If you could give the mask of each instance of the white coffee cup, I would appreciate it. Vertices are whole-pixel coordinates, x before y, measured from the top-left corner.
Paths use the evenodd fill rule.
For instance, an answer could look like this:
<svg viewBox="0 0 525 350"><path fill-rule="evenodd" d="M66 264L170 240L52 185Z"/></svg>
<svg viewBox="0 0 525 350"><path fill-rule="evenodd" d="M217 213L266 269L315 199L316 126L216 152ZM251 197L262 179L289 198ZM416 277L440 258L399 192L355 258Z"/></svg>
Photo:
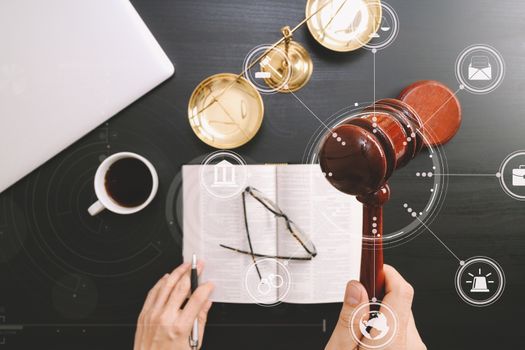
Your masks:
<svg viewBox="0 0 525 350"><path fill-rule="evenodd" d="M143 209L152 201L156 194L158 189L158 175L153 165L145 158L137 154L129 152L120 152L110 156L103 161L98 168L94 180L94 188L98 200L88 208L88 212L92 216L96 215L105 209L107 209L118 214L133 214ZM152 185L151 192L147 199L140 205L133 207L125 207L116 202L107 191L105 184L107 172L115 162L125 158L134 158L139 160L147 166L152 176Z"/></svg>

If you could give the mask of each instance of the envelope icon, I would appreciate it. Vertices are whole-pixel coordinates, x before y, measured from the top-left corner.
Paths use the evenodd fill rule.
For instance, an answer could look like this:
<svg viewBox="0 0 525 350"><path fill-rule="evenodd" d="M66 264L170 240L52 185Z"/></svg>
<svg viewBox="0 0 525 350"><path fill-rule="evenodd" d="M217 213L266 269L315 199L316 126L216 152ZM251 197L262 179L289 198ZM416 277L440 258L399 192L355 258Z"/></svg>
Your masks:
<svg viewBox="0 0 525 350"><path fill-rule="evenodd" d="M525 165L520 165L519 168L513 169L512 172L512 185L518 187L525 186Z"/></svg>
<svg viewBox="0 0 525 350"><path fill-rule="evenodd" d="M489 57L485 56L473 56L469 65L468 70L468 79L472 81L487 81L492 80L492 67L489 60Z"/></svg>

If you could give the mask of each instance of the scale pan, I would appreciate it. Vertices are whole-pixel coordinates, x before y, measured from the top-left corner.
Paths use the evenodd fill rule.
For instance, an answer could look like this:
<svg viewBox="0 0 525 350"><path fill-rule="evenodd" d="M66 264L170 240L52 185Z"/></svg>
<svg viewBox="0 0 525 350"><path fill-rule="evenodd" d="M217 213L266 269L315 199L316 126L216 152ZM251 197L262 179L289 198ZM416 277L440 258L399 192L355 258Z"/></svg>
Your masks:
<svg viewBox="0 0 525 350"><path fill-rule="evenodd" d="M256 134L261 126L264 114L264 107L262 99L256 88L245 78L232 73L221 73L209 77L200 83L193 92L188 103L188 117L192 129L199 139L211 146L220 149L230 149L240 147L252 139Z"/></svg>
<svg viewBox="0 0 525 350"><path fill-rule="evenodd" d="M284 42L277 46L280 51L270 51L267 55L268 59L268 63L260 68L262 71L268 74L264 82L271 88L273 88L280 92L294 92L305 86L311 77L313 70L313 63L309 54L302 46L294 41L291 41L288 46L288 50L286 50L286 46ZM277 52L287 52L286 58ZM291 68L291 74L287 71ZM284 80L288 77L288 81Z"/></svg>
<svg viewBox="0 0 525 350"><path fill-rule="evenodd" d="M382 8L380 0L308 0L306 7L306 18L312 16L307 22L308 29L316 41L317 41L323 46L331 50L341 52L349 52L360 48L368 43L373 37L380 27L382 15Z"/></svg>

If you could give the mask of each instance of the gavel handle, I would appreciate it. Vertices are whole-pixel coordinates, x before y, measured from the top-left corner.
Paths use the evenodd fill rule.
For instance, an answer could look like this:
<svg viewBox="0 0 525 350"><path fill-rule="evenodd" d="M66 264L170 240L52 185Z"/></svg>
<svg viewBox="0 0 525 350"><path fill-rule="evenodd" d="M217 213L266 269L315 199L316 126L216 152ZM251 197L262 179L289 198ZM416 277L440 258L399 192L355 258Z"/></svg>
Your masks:
<svg viewBox="0 0 525 350"><path fill-rule="evenodd" d="M360 280L367 291L369 299L375 298L378 300L382 300L385 294L385 278L383 268L383 247L382 243L383 231L383 209L382 205L367 204L363 203L363 240L360 275Z"/></svg>

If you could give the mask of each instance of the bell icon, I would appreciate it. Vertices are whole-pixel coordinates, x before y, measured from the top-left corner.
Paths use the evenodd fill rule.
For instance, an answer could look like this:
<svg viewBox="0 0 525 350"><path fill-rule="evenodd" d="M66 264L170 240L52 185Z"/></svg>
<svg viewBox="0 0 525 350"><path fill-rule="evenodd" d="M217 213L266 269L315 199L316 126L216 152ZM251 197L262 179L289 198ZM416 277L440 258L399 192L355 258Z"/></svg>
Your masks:
<svg viewBox="0 0 525 350"><path fill-rule="evenodd" d="M489 292L489 290L487 287L487 280L486 276L475 276L473 279L472 283L472 287L469 291L475 293L482 292Z"/></svg>

